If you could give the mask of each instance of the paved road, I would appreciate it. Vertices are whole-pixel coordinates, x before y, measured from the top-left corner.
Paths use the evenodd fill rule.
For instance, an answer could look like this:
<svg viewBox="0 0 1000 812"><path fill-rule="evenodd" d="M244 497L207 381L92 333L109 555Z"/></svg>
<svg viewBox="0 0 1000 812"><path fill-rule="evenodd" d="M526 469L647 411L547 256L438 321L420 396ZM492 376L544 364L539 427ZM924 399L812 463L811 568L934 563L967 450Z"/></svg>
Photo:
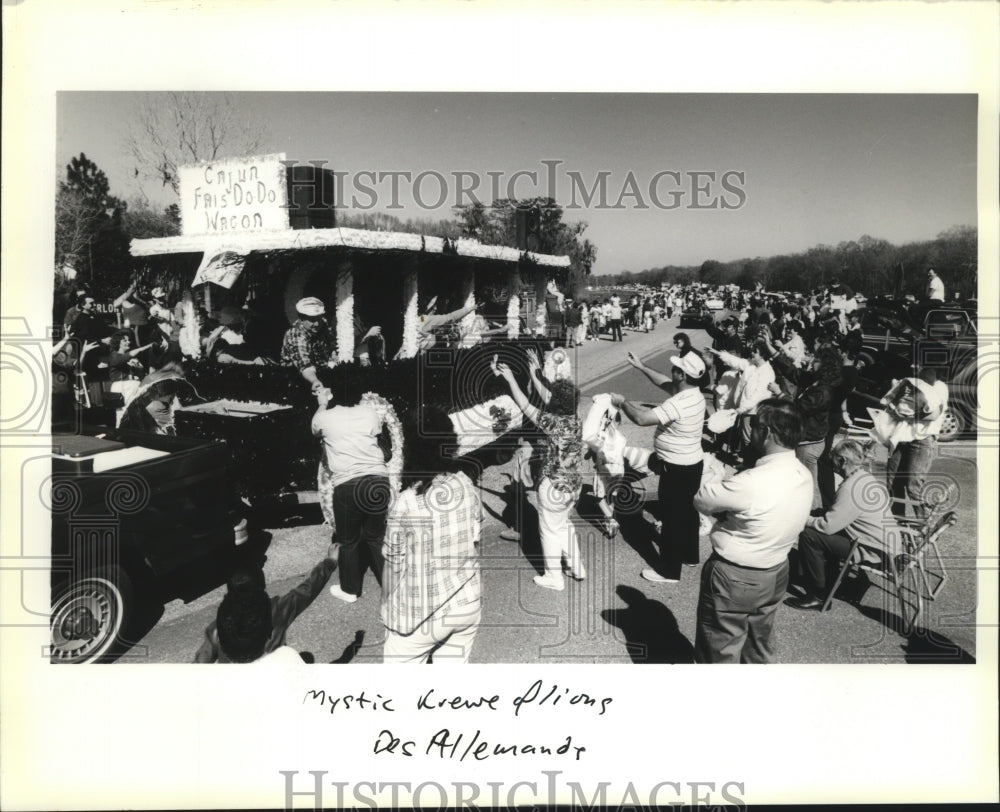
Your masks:
<svg viewBox="0 0 1000 812"><path fill-rule="evenodd" d="M556 593L534 586L536 542L523 545L500 540L507 466L490 468L483 477L483 498L487 513L482 544L485 609L472 660L487 663L557 662L609 662L664 663L691 662L700 567L686 568L680 585L655 585L640 579L639 572L653 553L647 513L638 513L615 542L605 539L590 522L598 515L593 500L585 496L579 504L581 542L589 577L579 584L568 580L565 592ZM782 606L776 624L778 658L785 663L823 663L924 661L969 662L975 655L976 559L976 466L973 446L955 444L943 447L932 476L942 481L955 481L960 488L959 523L947 536L945 553L951 579L927 616L931 634L904 640L891 629L896 604L877 586L845 593L829 614L801 613ZM360 601L346 606L324 591L291 628L288 642L321 662L380 662L382 629L378 616L379 587L369 572ZM623 343L588 342L574 351L574 366L582 392L581 415L589 406L589 397L601 391L618 391L630 398L655 401L659 392L623 360L627 349L665 370L676 318L648 333L627 331ZM265 572L272 595L292 588L322 555L330 538L313 503L294 507L280 526L268 527ZM135 659L157 662L189 662L223 594L220 587L188 602L172 601L135 650ZM652 430L630 426L625 428L631 444L651 444ZM701 330L685 330L697 347L707 346L708 338ZM655 481L639 483L644 500L655 499ZM711 553L707 536L701 539L702 561Z"/></svg>

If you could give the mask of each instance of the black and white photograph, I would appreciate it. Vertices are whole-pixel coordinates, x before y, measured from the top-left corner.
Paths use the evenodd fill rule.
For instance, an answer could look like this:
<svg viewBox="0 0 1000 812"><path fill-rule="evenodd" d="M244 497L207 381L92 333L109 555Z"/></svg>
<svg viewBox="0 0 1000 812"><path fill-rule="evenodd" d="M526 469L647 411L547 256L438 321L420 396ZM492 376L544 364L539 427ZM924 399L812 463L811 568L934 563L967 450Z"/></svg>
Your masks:
<svg viewBox="0 0 1000 812"><path fill-rule="evenodd" d="M866 85L856 64L838 86L813 62L814 79L780 83L780 65L761 56L756 83L704 68L700 87L667 75L607 85L590 66L577 85L497 81L496 71L531 71L477 48L452 64L436 59L410 84L405 18L382 24L399 82L353 81L345 63L307 54L299 68L333 73L305 78L264 50L276 20L295 26L295 3L232 25L246 39L193 35L184 19L220 31L226 16L134 4L132 21L109 21L109 46L135 57L127 32L161 19L191 38L159 36L148 76L47 66L41 153L16 166L26 127L8 114L31 101L32 79L4 88L4 226L3 329L4 762L5 808L616 805L748 806L759 803L997 799L996 748L997 83L973 66L926 86L898 65ZM894 774L840 787L830 776L858 746L890 747ZM24 786L105 743L120 786L75 764L45 791ZM997 12L961 5L936 35L950 49ZM226 52L254 75L192 76ZM885 18L860 12L862 47L871 49ZM773 752L745 753L739 740L779 733ZM934 36L933 19L901 15L916 41ZM192 779L159 795L147 782L166 771ZM353 7L343 30L358 33L381 18ZM851 31L841 7L800 6ZM980 64L997 68L996 31L979 45ZM602 35L596 14L571 26L596 43ZM282 52L303 54L306 12ZM463 33L492 18L481 6L458 23ZM10 199L28 184L49 184L15 207ZM563 41L546 70L568 69ZM666 10L632 8L637 24ZM147 765L129 742L151 741ZM38 14L4 9L9 25Z"/></svg>
<svg viewBox="0 0 1000 812"><path fill-rule="evenodd" d="M296 653L313 662L517 662L741 663L975 662L976 589L977 514L978 324L975 97L966 95L413 94L408 93L61 93L57 99L58 150L66 171L57 190L53 358L53 504L53 555L72 560L65 583L54 583L51 661L242 662ZM74 522L101 513L116 488L133 501L108 537L77 539ZM262 608L255 641L227 640L225 629L252 623L234 601L252 586ZM372 145L372 121L388 136Z"/></svg>

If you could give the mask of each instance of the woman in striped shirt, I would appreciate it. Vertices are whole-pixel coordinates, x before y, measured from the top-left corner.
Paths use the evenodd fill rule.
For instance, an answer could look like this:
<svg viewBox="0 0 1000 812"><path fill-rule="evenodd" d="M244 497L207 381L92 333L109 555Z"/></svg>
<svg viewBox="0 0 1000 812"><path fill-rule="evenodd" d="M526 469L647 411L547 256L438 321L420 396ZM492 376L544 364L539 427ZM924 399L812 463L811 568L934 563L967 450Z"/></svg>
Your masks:
<svg viewBox="0 0 1000 812"><path fill-rule="evenodd" d="M673 395L659 406L648 408L638 403L626 401L620 394L612 395L612 404L620 407L633 422L641 426L656 426L653 454L648 457L647 467L660 476L658 488L658 519L660 523L659 558L655 566L641 570L642 578L658 583L677 583L680 579L682 564L696 565L699 561L699 517L692 501L700 486L703 468L702 434L707 404L698 384L706 371L705 363L696 351L686 355L671 357L672 371L669 377L647 367L631 352L627 356L630 364L644 373L651 382Z"/></svg>

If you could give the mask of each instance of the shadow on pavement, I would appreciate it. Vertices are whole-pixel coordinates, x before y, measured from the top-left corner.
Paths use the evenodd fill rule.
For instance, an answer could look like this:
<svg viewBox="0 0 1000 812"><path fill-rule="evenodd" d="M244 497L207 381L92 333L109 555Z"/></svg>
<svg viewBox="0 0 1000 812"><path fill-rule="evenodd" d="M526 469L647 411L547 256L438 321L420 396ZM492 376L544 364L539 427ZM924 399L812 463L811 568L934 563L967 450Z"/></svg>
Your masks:
<svg viewBox="0 0 1000 812"><path fill-rule="evenodd" d="M975 664L975 657L952 640L933 631L921 629L916 629L907 639L902 648L906 663L965 664Z"/></svg>
<svg viewBox="0 0 1000 812"><path fill-rule="evenodd" d="M627 604L626 608L602 610L601 615L606 622L622 631L626 640L626 648L633 663L642 664L673 664L694 662L694 649L692 644L680 631L674 614L661 602L647 598L640 590L620 584L616 590L617 596Z"/></svg>
<svg viewBox="0 0 1000 812"><path fill-rule="evenodd" d="M899 635L905 662L913 664L972 664L976 662L974 656L949 638L931 630L917 626L905 638L901 636L902 621L898 614L888 611L882 607L855 605L856 609L865 616L879 622L892 632Z"/></svg>
<svg viewBox="0 0 1000 812"><path fill-rule="evenodd" d="M526 559L540 575L544 573L544 561L541 550L537 509L527 500L527 491L518 487L513 483L508 483L502 491L482 489L483 491L501 497L505 503L500 513L483 504L484 510L509 528L517 530L521 533L520 548Z"/></svg>
<svg viewBox="0 0 1000 812"><path fill-rule="evenodd" d="M353 661L364 644L365 630L358 630L355 634L354 639L345 648L339 656L331 660L331 664L345 664Z"/></svg>
<svg viewBox="0 0 1000 812"><path fill-rule="evenodd" d="M617 511L616 515L620 528L620 533L622 540L634 549L646 565L654 567L658 565L659 559L657 544L658 536L654 525L644 518L642 506L656 516L657 501L646 502L638 509L626 511Z"/></svg>

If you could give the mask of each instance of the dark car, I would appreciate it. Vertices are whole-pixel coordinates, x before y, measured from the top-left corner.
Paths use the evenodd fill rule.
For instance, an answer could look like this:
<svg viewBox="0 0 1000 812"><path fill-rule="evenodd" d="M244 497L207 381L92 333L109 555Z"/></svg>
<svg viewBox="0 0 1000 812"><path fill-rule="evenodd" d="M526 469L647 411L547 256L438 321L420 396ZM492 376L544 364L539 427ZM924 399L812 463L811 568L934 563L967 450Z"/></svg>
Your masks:
<svg viewBox="0 0 1000 812"><path fill-rule="evenodd" d="M678 328L685 328L704 329L713 323L713 315L708 311L700 307L686 308L680 315Z"/></svg>
<svg viewBox="0 0 1000 812"><path fill-rule="evenodd" d="M53 435L52 481L51 662L80 663L112 659L130 646L134 621L142 614L139 610L164 597L163 586L177 574L230 550L247 539L247 524L229 481L230 454L225 444L93 427L74 434Z"/></svg>

